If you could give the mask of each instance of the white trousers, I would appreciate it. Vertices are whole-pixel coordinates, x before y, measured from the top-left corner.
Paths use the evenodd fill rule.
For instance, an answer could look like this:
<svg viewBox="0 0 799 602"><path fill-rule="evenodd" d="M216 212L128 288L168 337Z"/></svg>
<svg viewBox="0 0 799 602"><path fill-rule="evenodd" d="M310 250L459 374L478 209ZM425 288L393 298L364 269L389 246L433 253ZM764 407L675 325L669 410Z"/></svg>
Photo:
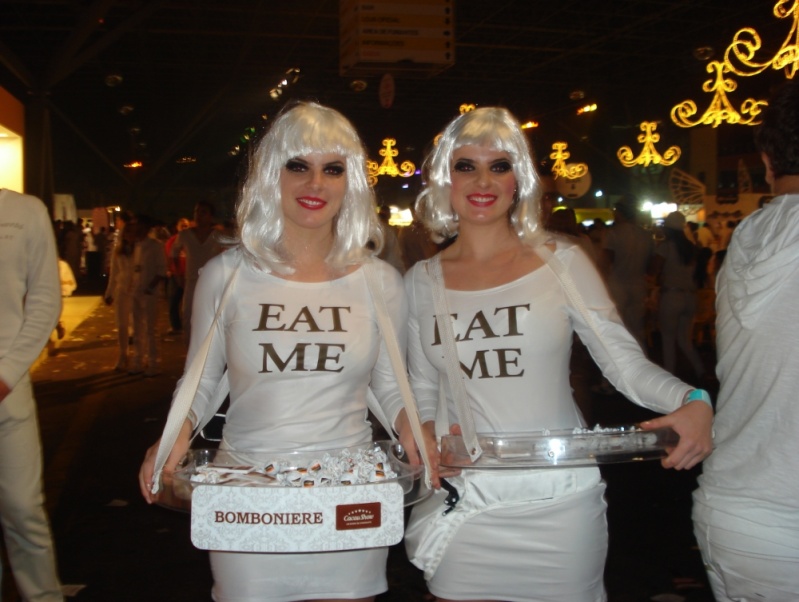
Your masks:
<svg viewBox="0 0 799 602"><path fill-rule="evenodd" d="M132 307L132 296L128 294L124 294L115 292L114 295L115 316L118 332L119 362L124 366L127 361L129 345L130 329L130 323Z"/></svg>
<svg viewBox="0 0 799 602"><path fill-rule="evenodd" d="M27 373L0 405L0 521L2 525L10 566L19 591L24 600L32 602L64 602L57 574L53 541L44 507L44 497L42 489L42 453L37 414L29 376Z"/></svg>
<svg viewBox="0 0 799 602"><path fill-rule="evenodd" d="M151 369L157 367L159 360L156 329L157 319L157 309L158 297L154 295L136 294L133 298L133 309L135 348L135 363L141 364L146 354L149 365Z"/></svg>
<svg viewBox="0 0 799 602"><path fill-rule="evenodd" d="M799 598L799 530L789 528L784 525L770 526L752 521L720 511L698 502L695 495L693 514L695 535L700 548L710 584L717 602L796 602Z"/></svg>

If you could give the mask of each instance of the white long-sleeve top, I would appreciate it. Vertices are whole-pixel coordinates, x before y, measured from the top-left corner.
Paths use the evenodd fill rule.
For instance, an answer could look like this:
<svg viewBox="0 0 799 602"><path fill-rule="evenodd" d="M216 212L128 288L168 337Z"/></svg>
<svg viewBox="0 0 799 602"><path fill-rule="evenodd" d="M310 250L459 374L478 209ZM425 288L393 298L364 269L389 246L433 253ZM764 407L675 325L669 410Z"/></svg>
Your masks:
<svg viewBox="0 0 799 602"><path fill-rule="evenodd" d="M229 371L230 401L224 435L226 442L235 449L262 450L328 449L355 445L371 440L371 427L367 420L367 391L370 386L392 424L403 405L385 346L379 332L374 308L362 268L336 280L316 283L292 282L264 272L242 260L234 288L222 311L192 411L199 418L207 413L214 387L218 383L226 364ZM189 367L211 326L226 285L242 253L233 248L211 259L202 270L193 304L193 331L186 363ZM407 306L400 275L383 261L375 260L387 305L403 354L406 347Z"/></svg>
<svg viewBox="0 0 799 602"><path fill-rule="evenodd" d="M133 292L137 295L144 295L156 277L166 278L166 258L164 250L164 244L154 238L146 237L135 244L133 256Z"/></svg>
<svg viewBox="0 0 799 602"><path fill-rule="evenodd" d="M446 290L446 297L451 314L458 352L477 432L490 433L517 433L582 426L583 422L573 398L569 378L569 362L574 331L578 334L610 382L636 404L664 413L677 409L691 387L646 359L637 343L624 327L601 279L592 262L577 245L559 238L555 253L570 273L598 330L592 329L566 296L556 274L546 265L516 280L494 288L476 291ZM409 369L422 420L434 420L440 377L444 379L451 424L458 422L453 397L449 387L436 322L427 260L416 264L404 278L410 305L409 336Z"/></svg>
<svg viewBox="0 0 799 602"><path fill-rule="evenodd" d="M717 281L717 373L721 384L715 421L715 451L704 462L699 492L702 502L717 509L785 528L799 529L799 455L796 448L799 435L799 323L796 310L799 297L799 194L779 196L744 220L735 230Z"/></svg>
<svg viewBox="0 0 799 602"><path fill-rule="evenodd" d="M123 295L133 295L133 258L132 253L128 255L117 253L118 249L113 249L110 265L109 277L105 294L105 297L117 298Z"/></svg>
<svg viewBox="0 0 799 602"><path fill-rule="evenodd" d="M45 206L39 199L0 188L0 273L3 283L3 290L0 299L0 379L13 389L38 356L56 324L61 311L61 291L54 234L51 221Z"/></svg>

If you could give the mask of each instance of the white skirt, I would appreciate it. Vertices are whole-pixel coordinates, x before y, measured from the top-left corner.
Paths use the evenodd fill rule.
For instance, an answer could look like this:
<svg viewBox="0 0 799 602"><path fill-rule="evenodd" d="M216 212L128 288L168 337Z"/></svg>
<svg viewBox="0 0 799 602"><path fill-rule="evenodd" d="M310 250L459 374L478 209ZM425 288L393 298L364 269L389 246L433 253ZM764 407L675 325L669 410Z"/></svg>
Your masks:
<svg viewBox="0 0 799 602"><path fill-rule="evenodd" d="M299 600L333 598L360 598L374 596L387 590L386 569L388 549L384 548L316 553L295 553L291 554L259 553L209 552L214 581L212 596L216 602L289 602Z"/></svg>
<svg viewBox="0 0 799 602"><path fill-rule="evenodd" d="M414 509L408 531L409 557L426 572L430 592L441 598L465 600L490 599L518 602L602 602L606 599L603 578L608 542L604 485L596 468L583 469L548 469L532 471L464 471L464 476L451 480L461 493L461 500L452 512L442 517L443 506ZM417 543L422 550L413 549Z"/></svg>

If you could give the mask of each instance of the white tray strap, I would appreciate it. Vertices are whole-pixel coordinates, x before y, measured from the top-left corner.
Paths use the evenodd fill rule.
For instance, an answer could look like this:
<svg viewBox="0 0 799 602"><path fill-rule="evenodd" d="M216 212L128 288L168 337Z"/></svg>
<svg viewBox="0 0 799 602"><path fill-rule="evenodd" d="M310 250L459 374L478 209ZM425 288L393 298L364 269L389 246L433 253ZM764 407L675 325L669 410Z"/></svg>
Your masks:
<svg viewBox="0 0 799 602"><path fill-rule="evenodd" d="M481 456L482 450L477 437L473 415L464 383L449 310L447 305L443 273L440 261L440 253L428 261L428 270L433 282L432 292L438 328L441 340L448 381L453 395L464 442L467 450L473 462ZM447 403L445 399L440 399L438 404ZM441 422L437 421L437 429ZM449 434L439 432L438 435Z"/></svg>
<svg viewBox="0 0 799 602"><path fill-rule="evenodd" d="M367 262L363 266L367 284L375 306L378 323L385 343L403 401L411 428L412 434L420 451L425 468L425 482L429 489L431 485L430 478L431 467L423 434L423 430L415 399L412 393L406 370L392 322L389 317L384 295L373 262ZM383 420L388 421L381 407L376 403L380 413L375 412L375 408L371 408L377 417L383 415ZM393 433L393 426L384 422L383 425L389 433ZM372 394L372 400L377 401Z"/></svg>
<svg viewBox="0 0 799 602"><path fill-rule="evenodd" d="M592 329L597 338L606 349L608 344L602 335L595 320L588 310L582 296L577 287L576 284L563 263L546 245L541 245L533 249L538 255L552 270L560 282L566 295L582 317L587 325ZM627 391L634 391L627 379L624 371L619 370L619 378Z"/></svg>
<svg viewBox="0 0 799 602"><path fill-rule="evenodd" d="M158 493L161 483L161 475L165 464L189 413L193 400L196 395L215 331L223 308L233 288L233 284L238 273L239 264L237 264L226 285L225 290L216 311L213 322L201 346L198 350L186 372L171 406L160 441L156 456L152 486L152 494ZM227 393L227 377L225 373L216 390L214 398L221 405ZM205 423L212 417L216 409L207 416L202 418ZM225 394L219 400L219 394L225 390Z"/></svg>

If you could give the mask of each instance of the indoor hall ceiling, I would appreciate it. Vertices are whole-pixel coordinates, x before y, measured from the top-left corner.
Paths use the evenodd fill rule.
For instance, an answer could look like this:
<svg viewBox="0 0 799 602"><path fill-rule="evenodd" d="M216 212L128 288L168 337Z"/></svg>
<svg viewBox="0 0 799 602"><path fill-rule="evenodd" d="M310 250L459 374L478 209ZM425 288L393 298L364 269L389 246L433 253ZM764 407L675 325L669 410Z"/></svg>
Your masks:
<svg viewBox="0 0 799 602"><path fill-rule="evenodd" d="M790 30L790 21L773 16L774 0L454 0L454 65L438 73L411 77L397 70L395 99L391 108L381 108L378 95L381 72L361 78L368 86L359 93L339 71L339 0L0 0L0 84L26 102L43 92L51 109L55 189L86 194L128 187L157 189L236 186L244 160L228 154L248 127L261 128L261 115L273 116L287 98L311 98L337 108L350 117L361 132L373 159L387 135L398 138L399 161L408 158L418 163L430 140L464 103L509 106L523 122L532 118L542 124L532 135L539 156L545 158L554 139L567 140L573 159L612 164L619 145L637 146L638 123L658 119L665 146L686 135L669 120L670 107L690 97L704 110L711 98L702 89L708 63L695 57L698 48L712 48L718 60L736 31L745 26L755 26L767 44L781 44ZM738 107L747 93L765 97L774 75L739 81ZM275 102L268 94L290 68L300 68L300 78ZM575 109L591 101L599 106L595 113L577 118ZM121 165L140 158L146 166L134 176ZM109 74L122 76L117 86L106 85ZM196 157L196 163L178 164L180 157ZM126 116L119 111L125 104L133 108ZM585 97L572 99L577 90Z"/></svg>

